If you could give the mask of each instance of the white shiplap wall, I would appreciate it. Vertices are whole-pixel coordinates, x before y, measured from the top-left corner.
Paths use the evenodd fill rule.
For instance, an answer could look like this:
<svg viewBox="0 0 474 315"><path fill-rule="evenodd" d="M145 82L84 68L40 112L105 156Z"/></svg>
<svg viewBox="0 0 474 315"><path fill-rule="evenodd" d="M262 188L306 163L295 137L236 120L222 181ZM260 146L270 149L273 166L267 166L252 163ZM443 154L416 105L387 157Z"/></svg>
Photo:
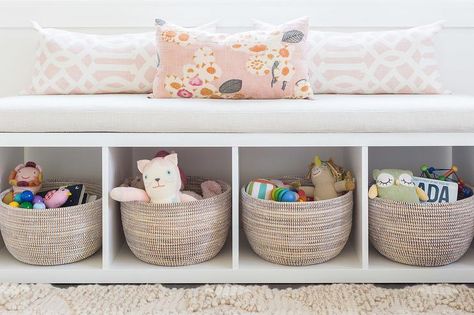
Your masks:
<svg viewBox="0 0 474 315"><path fill-rule="evenodd" d="M474 1L466 0L362 0L355 1L343 0L204 0L197 1L189 0L100 0L29 0L0 0L0 96L15 95L27 86L31 76L32 63L37 37L30 25L30 20L34 20L46 27L63 28L76 31L108 34L115 33L148 31L152 29L154 17L161 17L186 26L192 26L219 19L219 31L230 32L251 28L253 18L278 23L303 15L309 15L313 29L348 31L365 30L381 30L408 27L429 23L440 20L446 20L446 28L438 37L437 44L439 48L442 74L448 88L458 93L474 94L474 86L471 79L474 72Z"/></svg>

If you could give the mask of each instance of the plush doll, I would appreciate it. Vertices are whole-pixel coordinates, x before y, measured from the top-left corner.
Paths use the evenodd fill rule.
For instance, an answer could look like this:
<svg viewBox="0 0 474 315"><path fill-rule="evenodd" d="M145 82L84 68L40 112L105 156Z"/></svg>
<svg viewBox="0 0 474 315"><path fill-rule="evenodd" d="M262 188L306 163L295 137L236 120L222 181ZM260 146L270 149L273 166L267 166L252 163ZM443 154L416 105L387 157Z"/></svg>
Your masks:
<svg viewBox="0 0 474 315"><path fill-rule="evenodd" d="M26 190L30 190L33 194L37 194L41 188L43 180L43 174L42 169L39 165L31 161L26 162L28 163L17 165L14 170L10 173L9 178L9 183L12 187L14 193L20 193Z"/></svg>
<svg viewBox="0 0 474 315"><path fill-rule="evenodd" d="M142 175L145 190L133 187L118 187L113 189L110 194L111 198L121 202L138 201L158 203L167 203L193 201L199 199L191 192L181 192L180 190L182 185L180 172L178 168L178 161L177 154L173 153L163 157L158 157L151 160L141 160L137 162L138 168ZM205 181L201 186L203 193L203 197L206 198L222 193L222 189L218 183L213 181Z"/></svg>
<svg viewBox="0 0 474 315"><path fill-rule="evenodd" d="M372 199L379 197L383 199L386 199L410 203L420 203L420 201L427 201L429 196L420 188L416 186L413 180L413 173L407 170L391 169L385 169L379 170L377 169L373 171L373 178L376 182L369 188L369 198Z"/></svg>
<svg viewBox="0 0 474 315"><path fill-rule="evenodd" d="M321 161L320 156L315 156L314 162L310 165L310 169L308 176L311 180L314 186L314 200L317 201L335 198L344 192L355 190L355 184L354 179L349 171L345 172L342 168L334 163L331 158L329 161ZM304 188L305 193L310 193L307 188Z"/></svg>

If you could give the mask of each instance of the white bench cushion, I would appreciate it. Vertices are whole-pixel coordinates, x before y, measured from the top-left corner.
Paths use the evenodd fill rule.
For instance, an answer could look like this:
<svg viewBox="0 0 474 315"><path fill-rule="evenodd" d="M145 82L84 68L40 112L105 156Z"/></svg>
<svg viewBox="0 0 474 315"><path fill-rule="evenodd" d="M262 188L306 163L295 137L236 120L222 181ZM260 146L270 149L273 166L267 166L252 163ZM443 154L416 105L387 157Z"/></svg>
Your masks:
<svg viewBox="0 0 474 315"><path fill-rule="evenodd" d="M310 100L245 100L149 99L144 95L82 95L78 96L25 96L9 97L0 99L0 132L336 132L340 133L361 132L474 132L474 96L444 95L319 95Z"/></svg>

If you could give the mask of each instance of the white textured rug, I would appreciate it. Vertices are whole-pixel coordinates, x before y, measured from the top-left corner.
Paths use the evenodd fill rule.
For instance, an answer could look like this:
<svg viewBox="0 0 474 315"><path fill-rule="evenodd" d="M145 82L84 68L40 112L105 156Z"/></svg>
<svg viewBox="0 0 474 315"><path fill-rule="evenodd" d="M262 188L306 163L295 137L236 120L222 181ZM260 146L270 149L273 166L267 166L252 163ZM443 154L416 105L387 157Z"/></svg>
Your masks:
<svg viewBox="0 0 474 315"><path fill-rule="evenodd" d="M474 312L474 289L463 285L420 285L399 289L388 289L367 285L321 285L307 286L296 289L271 289L266 286L210 285L187 289L172 289L157 285L112 285L106 286L86 285L62 289L47 285L27 285L1 284L0 289L0 314L187 314L191 313L204 314L466 314Z"/></svg>

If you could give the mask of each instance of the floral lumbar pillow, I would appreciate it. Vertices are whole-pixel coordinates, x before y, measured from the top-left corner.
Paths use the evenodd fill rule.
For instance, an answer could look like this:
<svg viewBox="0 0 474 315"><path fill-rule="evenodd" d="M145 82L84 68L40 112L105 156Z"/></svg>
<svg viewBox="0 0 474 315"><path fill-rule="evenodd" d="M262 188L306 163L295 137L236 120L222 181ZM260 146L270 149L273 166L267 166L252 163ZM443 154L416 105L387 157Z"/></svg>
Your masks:
<svg viewBox="0 0 474 315"><path fill-rule="evenodd" d="M306 41L308 30L308 21L305 17L270 29L246 32L229 35L225 34L211 33L203 30L187 29L158 20L156 37L159 54L159 63L153 86L153 97L158 98L223 98L230 99L253 98L265 99L276 98L307 98L313 94L308 79L308 66L306 60Z"/></svg>

